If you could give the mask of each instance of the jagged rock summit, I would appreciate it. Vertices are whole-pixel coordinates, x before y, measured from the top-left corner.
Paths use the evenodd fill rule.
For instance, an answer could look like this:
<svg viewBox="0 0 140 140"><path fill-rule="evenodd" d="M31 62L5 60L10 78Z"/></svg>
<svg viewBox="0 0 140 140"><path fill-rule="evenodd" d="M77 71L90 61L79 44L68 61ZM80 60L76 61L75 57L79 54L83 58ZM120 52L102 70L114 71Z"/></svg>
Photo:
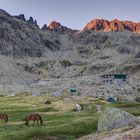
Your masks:
<svg viewBox="0 0 140 140"><path fill-rule="evenodd" d="M95 19L91 21L87 23L87 24L83 30L90 30L98 32L103 32L118 31L128 31L136 33L140 33L140 23L137 23L129 21L121 21L117 19L115 19L111 21L110 21L103 19Z"/></svg>
<svg viewBox="0 0 140 140"><path fill-rule="evenodd" d="M71 33L75 32L75 31L65 26L62 26L60 22L54 21L52 21L48 27L46 27L45 26L45 24L42 29L44 29L44 28L45 27L45 29L49 29L49 30L54 31L60 33Z"/></svg>
<svg viewBox="0 0 140 140"><path fill-rule="evenodd" d="M54 30L61 29L63 28L61 24L60 23L56 21L52 21L48 27L50 30Z"/></svg>

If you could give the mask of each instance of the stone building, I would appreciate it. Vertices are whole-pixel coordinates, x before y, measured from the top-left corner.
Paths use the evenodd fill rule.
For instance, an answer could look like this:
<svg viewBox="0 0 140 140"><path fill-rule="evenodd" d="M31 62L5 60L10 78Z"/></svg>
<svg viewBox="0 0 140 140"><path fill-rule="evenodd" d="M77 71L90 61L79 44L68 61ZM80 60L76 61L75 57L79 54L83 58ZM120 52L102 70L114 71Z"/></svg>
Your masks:
<svg viewBox="0 0 140 140"><path fill-rule="evenodd" d="M105 74L107 75L102 75L101 78L102 78L102 82L105 84L115 84L120 85L124 83L125 83L126 79L127 79L127 75L125 74Z"/></svg>

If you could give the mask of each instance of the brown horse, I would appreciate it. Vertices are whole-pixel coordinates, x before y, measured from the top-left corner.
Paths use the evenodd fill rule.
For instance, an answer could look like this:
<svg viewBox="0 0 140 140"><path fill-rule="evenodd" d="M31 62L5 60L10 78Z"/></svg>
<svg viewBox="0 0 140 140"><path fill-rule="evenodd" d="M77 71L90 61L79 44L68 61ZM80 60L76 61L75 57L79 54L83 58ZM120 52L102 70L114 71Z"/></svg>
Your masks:
<svg viewBox="0 0 140 140"><path fill-rule="evenodd" d="M2 123L3 124L8 122L8 115L6 114L0 114L0 118Z"/></svg>
<svg viewBox="0 0 140 140"><path fill-rule="evenodd" d="M40 114L34 113L33 114L29 114L27 115L25 121L26 119L26 126L30 127L29 126L29 121L33 121L33 127L36 120L37 122L37 126L39 121L40 121L40 124L43 125L43 120Z"/></svg>

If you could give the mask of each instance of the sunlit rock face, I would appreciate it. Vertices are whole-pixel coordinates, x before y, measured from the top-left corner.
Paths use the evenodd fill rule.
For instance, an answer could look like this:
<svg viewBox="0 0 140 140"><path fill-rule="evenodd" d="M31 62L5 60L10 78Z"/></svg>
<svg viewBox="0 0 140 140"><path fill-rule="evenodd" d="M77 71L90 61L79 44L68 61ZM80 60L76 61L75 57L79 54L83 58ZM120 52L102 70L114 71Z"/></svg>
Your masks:
<svg viewBox="0 0 140 140"><path fill-rule="evenodd" d="M61 24L59 22L53 21L52 21L48 27L50 30L62 29L63 28Z"/></svg>
<svg viewBox="0 0 140 140"><path fill-rule="evenodd" d="M47 28L48 30L53 31L59 33L67 33L65 34L70 33L74 33L75 31L67 27L60 25L62 24L56 21L52 21L48 27Z"/></svg>
<svg viewBox="0 0 140 140"><path fill-rule="evenodd" d="M129 21L120 21L117 19L115 19L111 21L106 20L102 19L96 19L94 20L93 20L88 23L87 24L84 29L85 30L91 30L100 32L100 31L104 32L117 31L129 31L137 33L140 33L140 23L137 23Z"/></svg>

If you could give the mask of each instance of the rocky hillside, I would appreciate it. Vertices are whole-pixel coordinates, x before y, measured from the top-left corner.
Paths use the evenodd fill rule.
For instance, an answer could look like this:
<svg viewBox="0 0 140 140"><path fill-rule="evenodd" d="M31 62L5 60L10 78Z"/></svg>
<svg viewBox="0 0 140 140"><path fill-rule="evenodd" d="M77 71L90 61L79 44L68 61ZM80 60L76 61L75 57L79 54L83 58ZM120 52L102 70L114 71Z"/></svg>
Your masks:
<svg viewBox="0 0 140 140"><path fill-rule="evenodd" d="M8 13L2 10L0 10L0 54L2 55L16 57L28 56L33 57L39 57L44 56L46 55L48 51L56 51L60 50L61 46L61 44L58 36L56 35L58 34L50 33L51 31L49 30L54 30L54 28L52 28L52 23L45 33L43 31L45 27L41 30L37 24L37 21L35 20L31 17L27 21L24 16L25 15L13 16L9 15Z"/></svg>
<svg viewBox="0 0 140 140"><path fill-rule="evenodd" d="M31 16L27 21L23 14L16 16L12 16L6 12L0 9L0 54L6 56L11 56L15 58L20 58L25 56L34 57L40 57L49 56L51 51L51 53L58 52L58 53L64 51L64 53L68 51L77 51L78 57L82 55L82 57L86 57L86 54L89 58L91 53L92 55L97 49L101 49L101 47L104 49L108 47L112 47L112 49L117 49L113 46L123 45L124 42L125 46L118 48L118 53L123 54L121 53L129 54L133 52L135 47L140 43L139 39L139 35L131 33L132 32L138 33L140 28L140 23L127 22L123 22L116 20L116 19L110 22L106 20L94 20L88 23L84 29L82 33L68 28L53 20L48 27L45 23L41 30L38 25L36 20L34 20ZM139 51L136 55L136 57L139 57ZM111 32L112 31L118 31L118 33ZM123 31L131 31L127 33ZM130 48L126 46L126 45L130 45ZM100 33L97 31L104 31ZM110 33L102 33L104 32L108 32ZM116 41L120 40L121 42ZM111 43L112 40L112 45Z"/></svg>
<svg viewBox="0 0 140 140"><path fill-rule="evenodd" d="M93 96L104 96L104 94L112 95L112 91L114 96L121 92L121 94L125 93L135 95L139 86L140 74L140 35L138 34L140 30L140 24L131 22L123 22L116 20L110 22L106 20L94 20L88 23L84 29L80 31L70 29L55 21L51 22L49 26L45 25L41 28L37 25L37 21L32 18L26 19L23 14L16 16L12 16L3 10L0 10L0 80L1 90L16 91L16 89L21 89L24 91L31 88L32 84L38 84L41 89L44 84L43 91L49 90L51 91L68 89L70 84L80 89L84 94ZM128 74L128 80L125 86L121 87L114 85L108 86L101 84L101 75L110 73L123 73ZM12 84L14 86L8 86ZM47 84L44 82L47 81Z"/></svg>

